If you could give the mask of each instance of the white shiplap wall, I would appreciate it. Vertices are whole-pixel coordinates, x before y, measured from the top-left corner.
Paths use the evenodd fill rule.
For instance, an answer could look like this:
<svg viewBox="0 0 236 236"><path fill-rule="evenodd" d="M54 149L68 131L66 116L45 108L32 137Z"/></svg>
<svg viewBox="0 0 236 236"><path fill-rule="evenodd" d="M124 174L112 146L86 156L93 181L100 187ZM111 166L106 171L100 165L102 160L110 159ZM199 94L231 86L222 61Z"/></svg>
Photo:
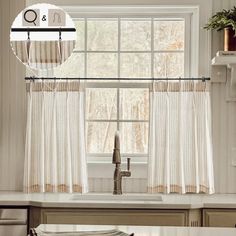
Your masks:
<svg viewBox="0 0 236 236"><path fill-rule="evenodd" d="M212 92L213 122L213 145L214 159L215 179L215 183L216 191L222 193L236 193L236 167L232 166L232 161L233 155L232 150L235 146L236 149L236 102L226 102L225 84L215 83L212 87Z"/></svg>
<svg viewBox="0 0 236 236"><path fill-rule="evenodd" d="M0 55L0 150L0 190L22 190L24 151L25 121L26 116L25 107L25 89L23 77L24 77L24 66L19 63L11 51L9 44L9 34L10 24L18 12L24 8L24 0L0 0ZM225 83L214 83L212 87L213 130L214 159L216 192L225 193L236 192L236 168L231 165L233 155L232 150L236 145L236 102L226 102L225 97ZM123 183L123 188L124 192L146 192L146 179L138 179L126 178ZM90 191L101 191L108 192L112 191L112 179L97 179L89 178ZM222 33L214 33L212 39L212 58L217 51L222 49L223 45L222 37ZM228 0L213 0L213 12L236 5L236 1ZM120 4L128 4L127 1L120 1ZM146 2L139 0L138 5L142 2L146 5ZM154 4L158 4L158 0L156 3L152 2Z"/></svg>
<svg viewBox="0 0 236 236"><path fill-rule="evenodd" d="M147 180L145 179L139 178L141 179L127 178L123 178L122 189L123 192L128 193L126 192L139 193L145 193L147 189ZM113 179L111 178L99 178L93 179L95 178L89 178L89 191L92 192L112 192L113 190Z"/></svg>
<svg viewBox="0 0 236 236"><path fill-rule="evenodd" d="M12 22L18 13L25 7L25 0L0 0L0 190L22 190L22 179L24 155L25 118L26 116L25 109L25 96L24 73L25 68L15 57L10 47L9 35Z"/></svg>
<svg viewBox="0 0 236 236"><path fill-rule="evenodd" d="M233 166L232 163L233 158L236 158L236 152L233 154L233 148L236 148L236 102L226 102L226 87L225 83L213 83L212 90L213 133L213 143L214 159L215 179L215 183L216 191L220 193L236 193L236 167ZM218 50L223 50L223 36L222 32L214 32L212 39L212 56L213 58ZM236 5L236 0L213 0L213 13L214 13L223 9L229 9ZM227 72L227 77L231 76L229 69Z"/></svg>

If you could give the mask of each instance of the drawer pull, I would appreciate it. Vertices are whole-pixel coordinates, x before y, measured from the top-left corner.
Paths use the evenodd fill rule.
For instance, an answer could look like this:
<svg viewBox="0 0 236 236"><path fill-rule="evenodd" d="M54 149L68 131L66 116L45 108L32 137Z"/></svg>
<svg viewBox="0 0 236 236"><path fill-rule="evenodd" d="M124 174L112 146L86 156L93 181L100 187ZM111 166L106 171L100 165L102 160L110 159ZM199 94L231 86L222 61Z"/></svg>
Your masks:
<svg viewBox="0 0 236 236"><path fill-rule="evenodd" d="M12 219L0 219L0 225L22 225L27 223L26 220Z"/></svg>

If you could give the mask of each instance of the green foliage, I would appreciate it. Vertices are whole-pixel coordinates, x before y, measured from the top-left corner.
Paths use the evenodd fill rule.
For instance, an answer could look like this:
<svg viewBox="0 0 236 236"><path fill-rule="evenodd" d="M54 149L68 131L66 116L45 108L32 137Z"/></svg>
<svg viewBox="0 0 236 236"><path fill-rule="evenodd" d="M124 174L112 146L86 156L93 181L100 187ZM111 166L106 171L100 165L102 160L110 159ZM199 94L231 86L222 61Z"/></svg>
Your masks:
<svg viewBox="0 0 236 236"><path fill-rule="evenodd" d="M218 12L210 18L208 22L205 26L204 29L211 30L215 30L219 31L225 28L232 27L235 32L236 32L236 9L235 5L232 9L228 10L223 9L221 12Z"/></svg>

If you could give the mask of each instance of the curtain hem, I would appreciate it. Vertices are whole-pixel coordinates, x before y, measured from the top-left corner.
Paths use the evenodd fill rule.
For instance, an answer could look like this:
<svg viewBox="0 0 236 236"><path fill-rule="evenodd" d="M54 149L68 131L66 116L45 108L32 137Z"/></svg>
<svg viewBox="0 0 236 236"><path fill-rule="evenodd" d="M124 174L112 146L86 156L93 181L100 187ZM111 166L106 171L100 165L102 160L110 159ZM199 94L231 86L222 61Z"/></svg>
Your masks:
<svg viewBox="0 0 236 236"><path fill-rule="evenodd" d="M64 184L58 185L45 184L44 186L36 184L37 185L25 186L24 187L24 192L27 193L84 193L88 192L88 189L77 184L72 185L72 189L71 191L70 186Z"/></svg>
<svg viewBox="0 0 236 236"><path fill-rule="evenodd" d="M157 185L159 186L152 187L148 187L148 193L183 193L203 193L210 194L214 193L214 189L211 189L205 185L198 185L200 186L192 185L185 185L185 191L183 191L183 187L182 187L179 185L172 185L168 186L164 185ZM167 190L168 188L169 186L169 190Z"/></svg>

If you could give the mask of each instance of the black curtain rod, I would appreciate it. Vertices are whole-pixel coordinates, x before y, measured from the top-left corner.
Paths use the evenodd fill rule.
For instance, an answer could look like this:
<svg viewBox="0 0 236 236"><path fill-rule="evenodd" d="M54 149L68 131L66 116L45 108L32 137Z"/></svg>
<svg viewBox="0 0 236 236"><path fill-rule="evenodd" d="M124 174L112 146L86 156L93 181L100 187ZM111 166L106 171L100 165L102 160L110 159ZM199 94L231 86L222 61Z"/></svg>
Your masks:
<svg viewBox="0 0 236 236"><path fill-rule="evenodd" d="M187 78L86 78L66 77L62 78L54 77L25 77L25 80L122 80L126 81L139 80L149 81L158 80L199 80L203 81L210 80L210 78L208 77L190 78L191 77Z"/></svg>
<svg viewBox="0 0 236 236"><path fill-rule="evenodd" d="M74 28L11 28L11 32L74 32L77 30Z"/></svg>

